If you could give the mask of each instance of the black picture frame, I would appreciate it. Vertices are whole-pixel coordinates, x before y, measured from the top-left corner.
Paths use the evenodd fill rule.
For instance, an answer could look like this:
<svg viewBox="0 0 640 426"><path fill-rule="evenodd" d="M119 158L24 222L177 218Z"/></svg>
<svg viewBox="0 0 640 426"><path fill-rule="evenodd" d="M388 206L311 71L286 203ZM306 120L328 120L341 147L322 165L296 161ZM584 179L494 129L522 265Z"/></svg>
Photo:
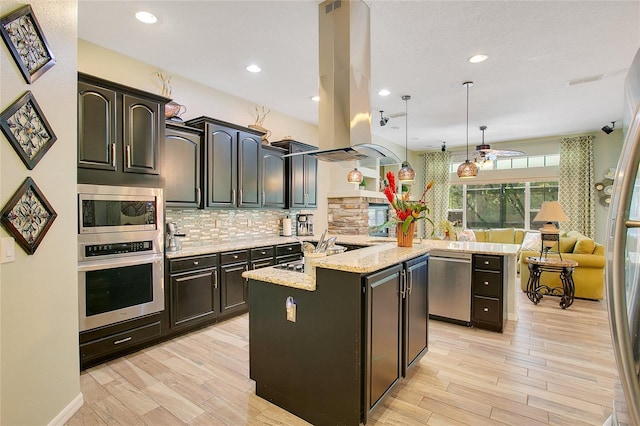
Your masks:
<svg viewBox="0 0 640 426"><path fill-rule="evenodd" d="M40 26L30 5L26 5L0 18L0 33L4 41L26 82L30 84L34 82L56 63L55 58Z"/></svg>
<svg viewBox="0 0 640 426"><path fill-rule="evenodd" d="M29 90L0 114L0 128L15 151L28 169L32 170L43 157L57 139L57 137L51 128L33 94Z"/></svg>
<svg viewBox="0 0 640 426"><path fill-rule="evenodd" d="M33 255L40 244L56 218L57 214L34 181L31 177L27 177L21 186L14 194L5 206L0 213L0 222L5 229L15 238L18 243L27 254Z"/></svg>

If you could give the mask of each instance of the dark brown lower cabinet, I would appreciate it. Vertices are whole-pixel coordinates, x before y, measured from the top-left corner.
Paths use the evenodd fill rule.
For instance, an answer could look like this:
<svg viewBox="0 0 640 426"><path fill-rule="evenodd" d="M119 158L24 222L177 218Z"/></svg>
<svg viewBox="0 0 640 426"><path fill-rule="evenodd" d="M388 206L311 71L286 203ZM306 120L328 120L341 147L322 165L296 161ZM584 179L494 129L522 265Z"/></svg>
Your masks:
<svg viewBox="0 0 640 426"><path fill-rule="evenodd" d="M220 280L221 292L221 312L225 314L243 311L247 311L248 295L248 280L242 277L242 273L249 269L249 259L248 250L242 250L238 251L228 252L221 254Z"/></svg>
<svg viewBox="0 0 640 426"><path fill-rule="evenodd" d="M355 425L366 423L371 413L381 403L410 367L416 363L427 350L428 292L427 256L421 256L409 261L369 274L361 274L320 268L316 268L316 291L309 291L253 280L249 282L250 377L256 382L256 394L315 425ZM287 301L295 305L294 321L287 319L286 308Z"/></svg>
<svg viewBox="0 0 640 426"><path fill-rule="evenodd" d="M505 257L497 255L487 255L473 254L473 269L472 286L473 290L472 303L472 319L474 327L503 332L507 318L507 303L505 299L507 284Z"/></svg>

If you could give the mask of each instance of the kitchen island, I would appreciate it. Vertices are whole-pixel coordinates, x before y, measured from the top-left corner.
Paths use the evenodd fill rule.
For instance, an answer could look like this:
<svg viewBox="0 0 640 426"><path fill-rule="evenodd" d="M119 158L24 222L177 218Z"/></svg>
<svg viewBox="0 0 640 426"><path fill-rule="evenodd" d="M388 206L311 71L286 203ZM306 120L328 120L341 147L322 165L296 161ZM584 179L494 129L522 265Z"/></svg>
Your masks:
<svg viewBox="0 0 640 426"><path fill-rule="evenodd" d="M328 257L310 259L314 267L314 275L272 268L244 272L243 276L249 279L250 345L250 376L256 383L256 394L316 425L366 423L370 414L398 382L419 360L427 350L428 286L427 264L429 251L433 249L459 251L504 258L506 266L504 283L515 293L516 254L518 246L512 245L423 240L414 242L413 248L400 248L393 242L362 237L338 237L340 242L347 244L369 243L373 246Z"/></svg>

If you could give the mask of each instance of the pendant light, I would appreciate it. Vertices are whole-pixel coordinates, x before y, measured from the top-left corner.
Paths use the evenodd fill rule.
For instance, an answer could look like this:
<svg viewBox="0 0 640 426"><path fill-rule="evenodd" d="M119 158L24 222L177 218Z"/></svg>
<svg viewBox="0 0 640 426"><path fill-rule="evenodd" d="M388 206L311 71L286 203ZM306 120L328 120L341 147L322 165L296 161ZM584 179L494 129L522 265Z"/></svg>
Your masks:
<svg viewBox="0 0 640 426"><path fill-rule="evenodd" d="M356 167L348 173L347 178L348 183L355 183L360 184L363 180L363 176L362 172L358 170L356 165Z"/></svg>
<svg viewBox="0 0 640 426"><path fill-rule="evenodd" d="M400 169L398 172L398 181L404 184L408 183L412 183L415 179L415 172L412 168L408 162L408 101L412 97L408 95L403 95L402 98L405 102L405 160L402 164Z"/></svg>
<svg viewBox="0 0 640 426"><path fill-rule="evenodd" d="M475 163L469 161L469 87L473 85L473 81L467 81L462 84L466 87L467 92L466 97L466 153L466 158L465 162L460 164L457 170L457 174L459 178L472 178L477 176L478 172L478 168Z"/></svg>

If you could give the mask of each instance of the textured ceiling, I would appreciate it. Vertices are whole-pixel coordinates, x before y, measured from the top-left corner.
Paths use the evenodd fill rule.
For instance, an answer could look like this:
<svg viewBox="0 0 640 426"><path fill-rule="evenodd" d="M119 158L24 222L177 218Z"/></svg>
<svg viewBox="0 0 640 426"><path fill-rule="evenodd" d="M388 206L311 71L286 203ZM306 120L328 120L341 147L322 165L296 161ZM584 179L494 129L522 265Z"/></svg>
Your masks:
<svg viewBox="0 0 640 426"><path fill-rule="evenodd" d="M396 1L370 0L371 18L373 132L403 146L405 142L405 117L392 118L387 126L379 127L379 109L391 114L406 110L401 96L409 93L408 142L410 150L436 149L445 141L449 147L464 145L466 136L466 92L461 83L471 79L475 84L470 90L469 123L470 145L480 143L479 125L487 125L486 143L592 131L622 118L624 76L640 43L640 1ZM309 99L318 92L318 1L79 1L79 37L158 67L306 121L317 123L318 105ZM132 17L137 10L149 10L160 19L155 25L142 25ZM599 81L569 86L566 81L602 75ZM490 56L485 63L471 64L466 59L480 52ZM252 75L244 70L249 63L258 63L264 72ZM376 94L382 87L392 91L385 99Z"/></svg>

